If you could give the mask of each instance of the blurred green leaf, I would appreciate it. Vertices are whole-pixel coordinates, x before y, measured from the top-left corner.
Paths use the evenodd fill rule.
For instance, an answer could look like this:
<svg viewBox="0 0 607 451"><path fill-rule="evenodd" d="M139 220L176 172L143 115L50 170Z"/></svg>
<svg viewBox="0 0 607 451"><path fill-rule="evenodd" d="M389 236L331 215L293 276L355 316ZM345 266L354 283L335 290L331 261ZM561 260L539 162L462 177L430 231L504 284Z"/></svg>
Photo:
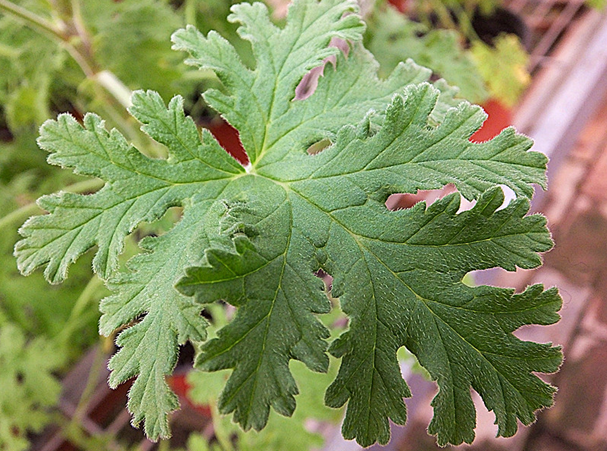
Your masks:
<svg viewBox="0 0 607 451"><path fill-rule="evenodd" d="M479 70L486 82L492 97L499 100L509 107L514 106L530 82L531 78L527 70L528 55L517 36L513 35L503 34L496 39L494 43L495 47L491 47L481 41L476 41L472 44L471 51L473 57Z"/></svg>
<svg viewBox="0 0 607 451"><path fill-rule="evenodd" d="M186 69L178 55L171 51L170 40L171 33L177 28L183 25L183 20L177 12L167 4L153 0L126 0L121 2L84 2L86 14L87 5L96 6L95 12L102 6L102 13L95 17L85 16L95 32L94 45L99 62L103 68L111 71L133 90L143 88L156 90L166 99L175 92L174 84L182 76Z"/></svg>
<svg viewBox="0 0 607 451"><path fill-rule="evenodd" d="M14 324L5 322L0 324L0 388L0 451L21 451L29 448L27 432L38 432L49 422L51 417L46 409L56 403L60 394L61 386L53 374L64 362L63 350L56 347L54 343L42 338L35 339L28 342L24 333Z"/></svg>
<svg viewBox="0 0 607 451"><path fill-rule="evenodd" d="M439 76L444 78L448 83L459 88L461 96L473 102L478 103L483 101L487 98L484 82L472 59L460 42L462 38L454 30L427 29L424 25L412 21L392 7L388 7L384 10L377 9L369 24L366 36L368 47L378 60L383 75L389 74L396 66L400 62L411 58L418 64L429 68Z"/></svg>

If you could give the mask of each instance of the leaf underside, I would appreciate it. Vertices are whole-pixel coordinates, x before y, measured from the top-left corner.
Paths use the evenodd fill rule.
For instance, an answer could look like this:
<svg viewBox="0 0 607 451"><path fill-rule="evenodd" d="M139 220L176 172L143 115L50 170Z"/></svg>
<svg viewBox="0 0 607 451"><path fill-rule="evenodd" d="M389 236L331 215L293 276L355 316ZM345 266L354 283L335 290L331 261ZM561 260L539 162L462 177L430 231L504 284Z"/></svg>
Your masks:
<svg viewBox="0 0 607 451"><path fill-rule="evenodd" d="M365 446L389 441L389 419L403 425L407 415L403 398L411 395L401 375L395 352L405 345L437 382L440 390L433 402L435 414L429 429L441 445L473 441L476 417L469 390L475 389L495 415L501 436L514 435L518 420L529 425L536 410L551 405L554 390L533 373L557 371L562 357L558 347L521 341L511 333L525 324L550 324L557 321L561 301L556 290L534 286L519 294L504 288L466 286L461 279L472 270L500 267L510 270L536 267L552 244L543 216L526 216L534 184L545 185L546 157L530 150L530 140L508 128L492 141L474 145L467 139L481 126L486 114L478 107L453 99L454 91L442 82L427 84L430 72L411 61L400 64L387 79L378 79L375 59L359 44L364 27L353 0L297 0L291 5L284 29L274 26L263 3L233 6L230 21L240 23L239 36L251 42L257 66L245 67L231 44L212 31L206 37L190 26L173 34L174 48L190 52L189 64L216 72L225 90L206 90L204 99L238 130L251 163L247 170L228 155L208 132L199 133L193 121L184 114L182 98L174 97L167 106L156 92L136 91L130 111L150 137L168 148L167 160L148 159L115 130L107 132L101 119L89 113L81 124L67 114L43 125L38 144L50 153L49 162L107 182L99 192L89 195L59 193L39 200L49 214L32 218L20 229L24 238L16 247L19 269L26 274L43 265L49 282L62 282L71 263L93 246L97 246L93 267L115 293L102 302L101 334L124 328L116 340L121 349L110 361L112 387L135 376L129 402L134 424L144 421L146 434L153 439L169 436L168 414L179 406L165 379L175 365L179 345L189 340L201 346L195 365L207 371L233 370L218 402L222 413L232 413L244 429L265 427L271 407L287 417L295 410L298 389L289 369L291 359L302 361L311 371L327 371L328 352L341 359L341 367L324 400L332 408L348 404L342 432ZM182 206L182 218L169 232L140 241L141 252L121 271L117 264L126 236L144 222L153 222L174 206ZM384 204L390 194L440 188L452 183L465 198L477 201L471 210L459 213L460 195L455 193L428 206L421 203L408 210L388 211ZM332 292L349 318L349 329L329 346L329 332L316 316L332 309L323 284L314 274L320 268L334 277ZM207 324L201 314L206 305L223 299L238 308L234 319L207 342ZM321 66L332 55L336 63L327 65L313 95L295 101L295 89L311 68ZM335 37L353 42L347 57L329 43ZM506 208L500 184L510 187L518 196ZM332 144L314 156L305 149L324 139Z"/></svg>

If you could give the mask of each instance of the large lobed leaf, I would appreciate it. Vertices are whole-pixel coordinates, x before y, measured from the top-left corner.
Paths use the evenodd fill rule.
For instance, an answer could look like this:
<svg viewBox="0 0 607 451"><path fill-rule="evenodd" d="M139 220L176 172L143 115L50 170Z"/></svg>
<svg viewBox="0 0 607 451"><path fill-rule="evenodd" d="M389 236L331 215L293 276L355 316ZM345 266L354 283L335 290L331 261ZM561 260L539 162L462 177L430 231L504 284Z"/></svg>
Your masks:
<svg viewBox="0 0 607 451"><path fill-rule="evenodd" d="M174 47L189 51L191 64L216 71L226 89L205 92L205 99L238 130L251 162L246 170L224 152L207 131L200 139L193 121L185 116L179 96L165 106L157 93L135 93L131 112L151 137L168 148L168 160L148 159L115 131L107 132L98 116L88 115L82 125L67 115L43 125L39 144L51 153L49 161L107 181L103 189L89 196L62 194L42 198L41 203L51 214L30 219L21 230L25 237L16 248L20 268L25 274L47 263L46 278L55 283L66 277L69 264L96 244L94 267L115 293L102 302L101 333L129 326L118 335L119 352L111 359L111 386L136 376L128 404L136 422L145 421L146 432L152 439L169 435L168 414L178 403L164 380L175 365L178 345L188 340L203 343L195 364L207 371L233 369L218 404L246 429L265 427L271 408L288 417L294 412L298 390L288 365L295 358L314 371L327 371L328 331L316 317L332 308L315 271L322 269L334 277L332 292L350 319L349 328L328 350L342 360L340 371L325 395L328 406L348 405L342 432L365 446L389 441L389 419L402 425L407 417L403 398L411 394L399 371L396 351L403 345L413 352L440 387L430 430L441 444L473 441L475 416L469 388L475 389L495 413L500 435L511 436L520 422L531 423L535 410L552 404L553 389L533 373L556 371L562 357L557 347L520 341L511 333L522 325L555 323L561 300L556 292L535 286L518 295L507 289L465 286L461 279L471 270L501 267L510 270L536 267L552 244L543 216L526 216L534 183L544 186L546 157L530 150L531 140L508 129L489 142L474 145L468 139L486 117L480 108L452 100L453 91L440 82L441 91L424 82L431 73L411 62L400 64L386 80L377 79L377 62L360 44L353 44L347 58L328 43L334 38L358 41L364 29L353 0L298 0L291 7L284 29L274 26L263 3L233 6L230 20L241 24L239 34L251 43L257 66L246 68L231 45L214 32L205 36L190 27L173 34ZM142 222L154 221L175 204L183 207L183 218L168 233L141 241L142 252L121 271L116 264L126 236ZM460 214L458 193L432 204L390 213L384 205L389 194L442 187L450 182L476 206ZM205 306L220 299L238 307L234 319L206 343L206 324L200 313ZM335 54L335 65L326 67L314 93L304 100L294 100L296 87L307 72ZM308 155L306 148L326 138L333 144L317 155ZM504 209L500 184L510 187L518 197Z"/></svg>

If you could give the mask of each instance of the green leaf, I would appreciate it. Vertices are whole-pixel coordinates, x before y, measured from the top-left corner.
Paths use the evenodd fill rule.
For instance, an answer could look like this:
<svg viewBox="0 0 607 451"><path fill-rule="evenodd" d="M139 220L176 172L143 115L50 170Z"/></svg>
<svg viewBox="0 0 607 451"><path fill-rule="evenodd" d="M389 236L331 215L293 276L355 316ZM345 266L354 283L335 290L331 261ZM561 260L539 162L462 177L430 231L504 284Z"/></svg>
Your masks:
<svg viewBox="0 0 607 451"><path fill-rule="evenodd" d="M290 416L295 408L295 397L298 391L289 369L289 359L294 358L302 361L312 370L325 372L328 366L328 357L325 353L328 331L311 313L328 313L330 304L324 292L324 284L312 272L319 267L314 262L314 249L309 246L301 232L293 227L292 208L288 197L283 189L271 182L253 179L239 188L239 192L259 192L260 198L247 201L247 209L254 209L256 216L244 222L254 236L250 241L235 241L237 253L227 249L211 249L205 256L205 265L188 271L188 276L177 285L184 294L195 295L198 302L207 303L221 298L241 308L230 324L219 331L219 337L207 343L197 364L208 370L235 368L219 401L220 410L228 413L234 411L234 417L246 430L253 427L259 431L266 425L270 406L280 413ZM243 302L252 299L256 302Z"/></svg>
<svg viewBox="0 0 607 451"><path fill-rule="evenodd" d="M439 127L429 127L428 123L440 93L428 84L406 87L403 97L396 95L386 111L386 120L381 130L367 142L363 139L373 133L368 118L356 127L342 127L335 145L313 158L293 153L289 157L260 168L259 174L285 182L290 182L303 194L314 191L322 197L318 202L338 208L345 203L374 194L383 195L385 191L413 193L420 189L436 189L452 182L466 199L474 199L487 189L500 184L508 186L519 196L532 197L533 191L532 182L545 186L545 167L547 159L542 153L526 151L533 145L529 138L516 134L513 128L506 129L492 141L479 144L471 143L468 139L482 124L486 116L482 109L464 102L448 111ZM328 189L332 196L326 196Z"/></svg>
<svg viewBox="0 0 607 451"><path fill-rule="evenodd" d="M342 432L365 446L389 440L388 419L404 424L406 415L403 397L410 396L395 354L405 345L440 385L430 430L441 444L468 442L474 437L474 410L468 390L475 388L496 416L500 435L513 435L518 419L528 425L535 410L551 404L553 389L533 373L556 371L561 360L559 348L520 341L511 333L523 324L548 324L557 320L560 300L555 291L535 286L518 295L507 289L467 286L461 281L469 271L498 267L510 270L536 267L552 244L543 216L526 216L534 184L545 185L546 156L529 150L531 141L508 128L492 141L474 145L468 140L486 117L480 108L453 99L453 89L440 82L437 88L425 82L430 73L411 62L400 64L386 80L378 79L375 59L358 43L353 43L347 57L329 43L333 37L359 41L364 27L352 0L298 0L292 4L284 29L271 24L266 7L259 3L234 6L229 20L240 23L239 34L253 45L256 68L244 67L233 47L215 32L204 36L191 27L173 34L174 47L190 51L192 65L216 71L225 89L205 92L205 99L238 130L251 162L245 169L227 155L207 131L201 141L193 121L184 115L181 98L175 97L166 108L158 94L136 92L131 112L147 134L168 148L168 160L150 159L135 149L116 131L107 132L98 116L87 115L82 126L67 115L43 125L39 144L51 153L48 161L107 182L99 192L84 196L63 194L42 198L41 203L51 214L30 219L21 230L25 238L15 248L20 268L25 274L47 263L46 277L55 283L65 278L69 264L90 247L98 246L93 264L115 293L102 302L101 333L127 326L116 339L121 348L111 361L111 386L136 376L128 407L152 439L169 435L167 416L178 404L164 379L176 363L178 344L190 340L199 343L196 365L207 371L232 370L219 400L219 410L232 416L245 429L263 429L272 410L289 417L295 411L298 386L290 371L290 360L300 360L312 371L327 372L329 332L316 316L332 308L323 284L314 274L320 268L334 277L331 295L337 297L350 320L349 329L329 347L332 354L343 359L338 375L325 396L328 406L348 405ZM155 221L171 206L183 207L182 219L166 233L141 241L142 252L120 270L116 262L126 236L143 222ZM451 182L464 197L477 202L472 210L458 214L459 193L426 207L423 203L404 211L389 212L384 204L390 194L444 187ZM207 342L202 309L220 299L238 308L234 317ZM313 95L295 99L295 90L307 73L335 54L335 62L326 66ZM504 209L500 184L510 187L518 197ZM305 152L311 145L329 141L329 146L313 156Z"/></svg>
<svg viewBox="0 0 607 451"><path fill-rule="evenodd" d="M271 23L266 5L259 3L251 4L243 3L232 7L233 14L228 17L229 22L237 22L242 25L238 30L241 37L250 41L257 64L255 70L250 70L243 65L233 46L212 30L206 37L190 26L173 34L174 49L188 50L192 56L186 63L202 68L214 70L225 86L229 95L215 90L209 90L204 95L205 100L239 131L241 140L252 164L261 158L273 137L269 132L269 125L278 121L288 110L295 93L295 88L309 70L322 64L323 59L339 53L339 48L326 46L332 38L359 40L365 27L358 15L344 13L356 10L356 1L326 0L315 4L304 2L295 2L290 8L286 26L281 30Z"/></svg>
<svg viewBox="0 0 607 451"><path fill-rule="evenodd" d="M499 188L483 195L473 210L457 215L460 196L453 194L426 209L422 203L409 210L386 212L382 206L346 208L335 213L335 221L348 231L326 246L345 249L351 257L346 261L342 258L334 263L334 295L339 295L344 310L352 319L350 330L332 345L331 353L344 359L340 373L327 393L327 404L338 407L349 401L343 432L346 438L356 437L365 447L377 440L387 442L389 435L388 417L398 424L404 423L406 413L402 397L411 395L400 375L395 351L404 344L439 383L440 392L434 402L435 417L428 431L438 435L438 444L470 442L474 439L474 410L469 391L470 385L480 393L489 409L495 410L500 435L511 436L516 430L516 417L526 424L532 422L535 409L551 404L553 389L533 375L533 371L554 372L561 361L560 351L549 346L520 342L509 333L528 323L549 324L557 320L561 301L555 291L543 292L537 285L522 295L513 295L512 290L487 287L469 288L460 281L469 270L501 266L507 269L534 267L540 263L535 252L547 250L551 245L542 216L521 217L529 209L526 199L517 201L506 209L496 212L504 199Z"/></svg>
<svg viewBox="0 0 607 451"><path fill-rule="evenodd" d="M168 160L150 159L128 145L123 137L115 130L109 133L103 128L103 123L96 115L86 115L83 127L70 116L62 114L57 121L49 121L42 127L39 145L52 152L48 162L74 169L79 174L97 176L109 181L99 192L89 195L64 194L42 197L38 203L52 214L30 218L21 231L26 238L16 245L19 269L26 274L41 264L49 262L44 274L50 282L60 282L65 278L68 266L93 245L98 247L93 263L94 271L109 279L109 286L120 291L102 303L101 333L108 334L144 314L148 314L141 323L119 335L118 344L124 346L109 365L115 370L110 379L112 387L138 374L142 375L131 390L129 406L137 423L146 416L146 432L152 437L169 435L167 414L177 407L177 400L164 381L164 376L171 372L176 361L177 345L189 339L198 341L203 340L205 323L196 307L172 288L189 255L176 253L172 250L181 247L189 235L181 229L193 230L187 227L187 212L179 228L161 238L140 243L143 248L155 256L149 259L145 253L131 262L132 273L112 276L125 238L140 222L157 220L169 207L181 204L194 195L217 196L225 187L229 178L244 172L243 168L222 149L208 131L204 131L202 142L192 120L184 116L181 97L175 97L167 108L155 92L136 92L133 97L132 114L144 124L143 130L170 150ZM166 254L158 261L159 247ZM206 210L192 210L201 214Z"/></svg>
<svg viewBox="0 0 607 451"><path fill-rule="evenodd" d="M115 130L107 132L101 119L93 114L86 114L82 126L69 114L60 115L57 121L47 121L42 127L38 144L50 153L49 163L74 169L74 173L101 178L108 181L104 188L91 195L61 193L40 198L39 205L53 214L30 218L21 231L26 238L17 245L19 269L26 275L40 265L48 263L44 276L54 284L65 279L69 265L93 245L99 246L93 262L94 270L106 279L117 266L117 257L122 249L124 238L142 221L150 222L162 216L168 207L175 206L198 191L206 189L219 193L225 185L228 178L245 170L226 154L208 131L204 131L202 143L193 121L184 116L181 97L174 97L167 110L158 94L151 92L135 92L131 113L144 124L143 130L170 150L169 160L154 160L146 157L127 143L124 137Z"/></svg>
<svg viewBox="0 0 607 451"><path fill-rule="evenodd" d="M133 423L137 424L144 420L146 434L151 437L169 436L168 413L178 408L178 400L166 382L165 377L172 372L177 360L177 347L189 340L199 342L205 340L207 323L200 314L200 307L190 299L179 294L173 287L181 275L184 265L192 258L188 250L188 243L195 238L199 218L187 213L173 230L157 238L146 238L139 243L144 252L129 261L130 272L118 274L110 278L108 286L117 293L103 300L100 307L103 314L100 321L100 333L108 336L116 329L145 314L142 320L119 335L116 344L122 347L110 360L109 367L112 371L109 381L110 386L114 388L132 377L140 375L130 389L128 407L133 416ZM176 248L187 251L175 253ZM188 211L197 212L206 211L202 209Z"/></svg>

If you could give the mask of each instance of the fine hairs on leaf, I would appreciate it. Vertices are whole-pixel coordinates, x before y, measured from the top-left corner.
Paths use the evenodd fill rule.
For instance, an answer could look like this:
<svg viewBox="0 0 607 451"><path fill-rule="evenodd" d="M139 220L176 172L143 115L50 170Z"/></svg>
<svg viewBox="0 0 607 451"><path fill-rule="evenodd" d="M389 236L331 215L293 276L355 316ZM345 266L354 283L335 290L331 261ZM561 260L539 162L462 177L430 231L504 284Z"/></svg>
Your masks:
<svg viewBox="0 0 607 451"><path fill-rule="evenodd" d="M246 430L265 428L271 408L286 417L294 413L299 389L288 364L298 359L311 371L327 372L330 354L341 359L339 371L326 392L325 403L332 407L347 406L342 435L365 446L389 442L389 420L404 425L409 388L401 375L396 351L405 345L438 385L430 431L441 445L473 442L476 414L470 391L474 389L495 415L499 436L513 436L519 423L533 423L536 410L552 405L554 389L535 374L556 372L563 358L558 347L519 340L511 333L523 325L556 323L561 300L556 290L534 285L521 292L489 286L470 287L461 281L469 271L499 267L509 270L537 267L552 244L544 216L527 214L534 184L545 186L546 156L529 150L532 141L509 128L487 143L470 143L469 138L487 117L481 108L452 98L454 91L442 81L429 85L430 71L410 61L399 64L385 80L377 76L378 64L360 42L365 28L354 0L294 0L283 28L275 26L264 3L233 5L228 21L239 24L239 36L251 44L255 66L246 66L230 43L212 30L206 36L189 26L172 34L173 48L190 53L187 64L216 73L224 89L206 91L203 99L237 130L251 162L245 169L206 131L201 132L185 113L180 95L165 103L156 92L135 91L130 112L144 132L167 149L168 159L149 159L92 113L80 123L67 114L43 124L38 142L49 154L48 162L106 181L102 190L86 196L61 192L38 200L48 214L27 220L15 250L20 270L26 275L42 265L51 284L65 280L69 266L83 253L96 246L93 268L114 293L101 302L100 333L109 335L118 328L118 351L110 361L111 387L135 377L128 405L135 425L143 422L147 436L154 440L170 436L168 414L179 406L165 379L174 369L179 345L191 340L200 349L194 365L205 371L232 370L218 401L219 412L229 415ZM174 205L183 207L181 219L169 232L140 241L141 252L121 270L117 262L126 236L142 223L155 221ZM459 191L428 206L421 202L408 210L388 211L384 204L390 194L441 188L452 183ZM347 330L334 341L318 316L332 310L323 282L314 275L320 269L333 277L331 293L350 320ZM209 340L202 312L206 305L222 300L236 307L236 315ZM332 55L336 63L327 65L313 95L295 101L295 89L309 70L322 65ZM307 153L309 146L325 139L332 144L313 156ZM334 37L350 42L347 56L329 43ZM509 187L517 196L505 209L501 184ZM458 214L461 196L477 202L472 209Z"/></svg>

